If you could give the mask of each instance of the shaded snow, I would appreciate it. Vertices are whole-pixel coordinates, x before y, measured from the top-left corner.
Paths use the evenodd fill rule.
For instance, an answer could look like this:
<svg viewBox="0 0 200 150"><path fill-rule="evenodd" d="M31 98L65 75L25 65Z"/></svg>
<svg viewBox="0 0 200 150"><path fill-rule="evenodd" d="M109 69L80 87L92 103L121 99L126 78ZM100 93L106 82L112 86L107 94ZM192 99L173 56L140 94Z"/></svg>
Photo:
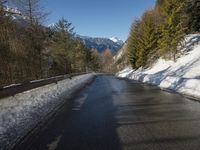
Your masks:
<svg viewBox="0 0 200 150"><path fill-rule="evenodd" d="M72 92L73 92L85 84L93 78L94 74L87 74L85 75L77 76L70 79L63 80L58 82L57 84L55 83L41 87L30 90L16 95L12 97L5 98L0 100L0 149L6 149L18 139L21 136L25 134L33 127L44 118L47 114L51 112L55 109L63 104L67 98L69 98Z"/></svg>
<svg viewBox="0 0 200 150"><path fill-rule="evenodd" d="M114 60L118 60L122 57L123 53L123 51L120 51L117 53L118 54L113 57Z"/></svg>
<svg viewBox="0 0 200 150"><path fill-rule="evenodd" d="M127 51L127 43L125 42L123 46L117 53L113 58L115 63L116 62L119 61L122 57L126 55Z"/></svg>
<svg viewBox="0 0 200 150"><path fill-rule="evenodd" d="M130 76L128 75L133 75L131 74L135 71L133 70L132 69L129 65L128 67L127 67L123 70L117 73L116 75L119 77L126 78L130 78Z"/></svg>
<svg viewBox="0 0 200 150"><path fill-rule="evenodd" d="M157 61L151 68L143 69L141 68L137 70L133 70L129 67L127 67L123 70L117 74L118 77L129 78L129 79L138 80L142 82L159 86L159 87L164 89L168 89L185 94L191 96L200 98L200 34L194 34L192 35L188 35L185 40L185 45L183 49L181 50L182 54L177 60L176 62L170 61L165 60L161 58L157 60Z"/></svg>

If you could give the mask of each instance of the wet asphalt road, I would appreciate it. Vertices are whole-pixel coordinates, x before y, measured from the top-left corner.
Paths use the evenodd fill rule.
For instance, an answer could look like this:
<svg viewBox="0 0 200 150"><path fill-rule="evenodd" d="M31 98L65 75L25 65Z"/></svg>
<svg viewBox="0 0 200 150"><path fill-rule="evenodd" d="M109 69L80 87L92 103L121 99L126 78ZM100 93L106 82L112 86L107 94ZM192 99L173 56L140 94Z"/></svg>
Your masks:
<svg viewBox="0 0 200 150"><path fill-rule="evenodd" d="M179 95L162 91L156 88L140 84L133 81L120 80L112 76L98 76L91 85L82 90L77 96L59 110L56 116L53 117L45 126L41 128L39 133L35 136L29 138L22 144L17 146L16 149L25 150L109 150L200 150L200 103L198 102L192 101Z"/></svg>

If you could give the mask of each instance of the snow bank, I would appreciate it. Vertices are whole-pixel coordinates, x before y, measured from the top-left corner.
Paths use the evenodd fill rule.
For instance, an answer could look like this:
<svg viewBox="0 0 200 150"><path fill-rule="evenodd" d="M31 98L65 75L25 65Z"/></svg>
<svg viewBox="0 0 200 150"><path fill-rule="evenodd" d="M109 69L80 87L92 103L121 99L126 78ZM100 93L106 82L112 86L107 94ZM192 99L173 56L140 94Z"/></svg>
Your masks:
<svg viewBox="0 0 200 150"><path fill-rule="evenodd" d="M127 67L123 70L117 74L118 77L127 78L140 81L146 83L158 86L161 88L165 89L169 89L186 95L195 97L200 98L200 34L194 34L186 36L185 45L183 49L181 50L182 54L177 60L176 62L170 61L165 60L160 58L151 68L143 69L141 68L137 70L133 70L129 67Z"/></svg>
<svg viewBox="0 0 200 150"><path fill-rule="evenodd" d="M124 78L128 78L130 74L134 72L131 68L130 66L128 67L116 74L118 76Z"/></svg>
<svg viewBox="0 0 200 150"><path fill-rule="evenodd" d="M55 83L27 91L16 95L12 97L5 98L0 100L0 149L5 149L11 146L20 137L24 135L39 122L48 114L63 104L67 98L69 98L71 94L91 80L94 76L94 74L85 74L87 75L82 75L71 78L73 79L68 79L60 81L57 84Z"/></svg>

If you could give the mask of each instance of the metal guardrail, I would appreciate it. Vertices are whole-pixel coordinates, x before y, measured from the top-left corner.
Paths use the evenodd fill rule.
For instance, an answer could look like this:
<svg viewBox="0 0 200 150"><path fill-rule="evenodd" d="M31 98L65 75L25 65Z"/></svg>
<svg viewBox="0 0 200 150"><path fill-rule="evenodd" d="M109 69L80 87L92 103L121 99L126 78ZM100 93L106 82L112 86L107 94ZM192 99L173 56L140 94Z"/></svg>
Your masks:
<svg viewBox="0 0 200 150"><path fill-rule="evenodd" d="M14 96L15 94L23 92L29 90L39 87L53 83L57 83L57 82L68 78L72 78L72 77L80 75L86 74L88 73L85 72L81 73L77 73L62 75L54 77L52 77L44 79L37 80L24 82L24 83L17 84L12 86L4 87L0 87L0 99L3 98L11 96Z"/></svg>

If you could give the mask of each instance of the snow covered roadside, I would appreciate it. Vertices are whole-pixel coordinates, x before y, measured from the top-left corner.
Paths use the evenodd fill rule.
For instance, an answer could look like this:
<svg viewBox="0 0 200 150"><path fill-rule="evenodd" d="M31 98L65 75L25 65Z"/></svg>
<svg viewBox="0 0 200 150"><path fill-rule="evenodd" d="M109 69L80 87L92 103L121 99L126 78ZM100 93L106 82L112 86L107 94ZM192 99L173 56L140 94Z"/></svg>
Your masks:
<svg viewBox="0 0 200 150"><path fill-rule="evenodd" d="M15 143L18 138L24 135L39 122L44 119L46 115L52 111L57 107L62 105L66 100L66 99L70 98L71 94L82 87L87 83L91 81L96 74L90 74L82 75L73 77L72 79L68 79L60 81L56 84L56 83L51 84L18 94L12 97L5 98L0 100L0 150L6 149L10 146Z"/></svg>
<svg viewBox="0 0 200 150"><path fill-rule="evenodd" d="M131 67L127 67L123 70L116 74L116 76L123 78L127 78L143 82L149 84L158 86L163 89L166 89L181 93L182 94L187 95L193 97L200 98L200 34L192 34L194 35L189 35L186 37L186 41L185 46L182 50L182 54L180 58L178 58L176 62L171 61L167 61L163 59L160 58L151 68L143 69L141 68L137 70L132 70Z"/></svg>

